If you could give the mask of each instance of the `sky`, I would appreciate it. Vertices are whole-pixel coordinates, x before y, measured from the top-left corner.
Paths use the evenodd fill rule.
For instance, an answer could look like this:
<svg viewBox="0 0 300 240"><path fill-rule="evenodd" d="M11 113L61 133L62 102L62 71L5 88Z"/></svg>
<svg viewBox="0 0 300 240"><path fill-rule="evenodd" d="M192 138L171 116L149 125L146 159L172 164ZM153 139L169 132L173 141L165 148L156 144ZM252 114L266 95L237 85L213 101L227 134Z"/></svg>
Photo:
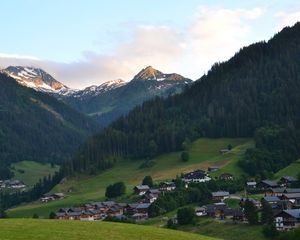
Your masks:
<svg viewBox="0 0 300 240"><path fill-rule="evenodd" d="M42 68L60 81L72 88L82 88L92 85L99 85L104 82L120 78L127 81L131 80L135 74L145 67L150 65L166 73L178 73L186 77L196 80L209 70L212 64L229 59L241 48L255 42L269 39L284 27L293 25L300 20L300 1L284 0L267 0L263 1L253 0L236 1L198 0L108 0L10 0L1 2L0 27L0 67L4 68L10 65L24 65Z"/></svg>

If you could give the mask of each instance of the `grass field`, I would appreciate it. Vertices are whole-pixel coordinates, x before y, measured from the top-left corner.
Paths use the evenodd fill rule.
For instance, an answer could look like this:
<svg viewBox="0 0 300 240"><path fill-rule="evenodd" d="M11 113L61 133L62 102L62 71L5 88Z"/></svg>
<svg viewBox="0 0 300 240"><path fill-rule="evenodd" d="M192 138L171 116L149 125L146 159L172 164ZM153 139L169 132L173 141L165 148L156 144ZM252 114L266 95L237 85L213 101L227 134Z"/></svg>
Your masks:
<svg viewBox="0 0 300 240"><path fill-rule="evenodd" d="M300 172L300 159L295 162L277 172L274 176L275 179L278 180L283 176L290 176L297 177L297 176Z"/></svg>
<svg viewBox="0 0 300 240"><path fill-rule="evenodd" d="M191 225L185 226L180 227L179 230L195 233L197 233L212 237L221 238L225 240L263 240L268 240L264 236L262 232L262 226L251 226L247 224L235 224L230 222L218 221L208 217L200 217L197 222L195 226Z"/></svg>
<svg viewBox="0 0 300 240"><path fill-rule="evenodd" d="M243 172L236 165L236 163L246 149L252 146L253 144L251 139L200 139L192 143L189 150L190 159L187 163L180 160L180 152L178 152L162 155L153 160L157 163L150 168L139 168L141 161L120 161L112 168L96 176L90 176L80 175L66 180L61 184L57 185L53 191L66 193L67 197L63 200L46 203L36 202L17 207L8 211L9 217L31 217L35 213L44 216L48 216L51 211L56 211L59 207L75 206L81 203L92 201L98 201L103 199L106 187L110 184L119 181L125 181L128 194L131 194L134 185L139 184L146 175L150 175L156 181L174 178L181 173L193 170L198 168L207 170L207 167L211 165L218 165L223 167L212 175L217 175L225 171L233 173L235 175L239 175ZM233 147L231 152L223 155L219 154L219 150L226 147L230 143Z"/></svg>
<svg viewBox="0 0 300 240"><path fill-rule="evenodd" d="M8 219L6 220L0 220L0 240L39 240L43 239L60 240L79 240L83 239L104 240L108 239L113 240L163 240L167 239L178 240L211 240L215 238L201 236L201 235L165 229L161 229L148 226L144 226L132 224L124 224L104 222L94 222L72 221L48 220L15 219Z"/></svg>
<svg viewBox="0 0 300 240"><path fill-rule="evenodd" d="M17 179L22 181L29 187L31 187L36 183L42 178L46 176L54 174L55 172L59 170L59 166L55 166L52 168L50 164L43 164L31 161L23 161L16 163L12 164L12 168L14 173L14 179Z"/></svg>

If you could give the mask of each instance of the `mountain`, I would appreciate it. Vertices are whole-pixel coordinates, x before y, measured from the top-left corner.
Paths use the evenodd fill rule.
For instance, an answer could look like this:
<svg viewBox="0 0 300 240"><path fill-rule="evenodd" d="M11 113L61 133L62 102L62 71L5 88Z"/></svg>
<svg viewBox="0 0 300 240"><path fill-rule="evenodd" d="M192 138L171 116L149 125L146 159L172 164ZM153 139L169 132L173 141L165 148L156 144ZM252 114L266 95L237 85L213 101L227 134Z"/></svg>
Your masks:
<svg viewBox="0 0 300 240"><path fill-rule="evenodd" d="M155 156L163 153L177 151L182 149L183 142L201 137L252 137L258 128L266 126L278 126L289 129L295 133L299 131L300 125L300 65L299 61L300 49L300 22L294 26L285 28L267 42L259 42L243 48L226 62L214 64L209 72L198 80L182 93L165 99L157 98L150 100L137 107L126 116L118 119L100 133L87 141L73 161L74 171L85 170L91 165L104 169L118 159L130 158L135 159L150 159ZM139 74L136 79L147 79L151 76L157 76L157 72L148 71L149 75ZM267 131L270 136L274 130ZM284 133L289 131L278 131ZM147 80L142 82L152 82ZM268 141L271 137L263 141Z"/></svg>
<svg viewBox="0 0 300 240"><path fill-rule="evenodd" d="M4 73L13 78L19 83L24 86L36 89L36 90L48 92L58 92L67 88L66 86L56 80L49 74L39 68L30 67L18 66L10 66L0 72Z"/></svg>
<svg viewBox="0 0 300 240"><path fill-rule="evenodd" d="M6 74L0 73L0 147L0 178L3 178L4 174L3 167L8 165L13 162L25 160L31 160L41 162L46 162L61 163L65 160L71 157L75 149L84 142L88 135L96 131L96 123L82 114L77 112L67 105L48 95L23 86L19 84ZM54 87L60 87L50 77L47 82ZM46 78L48 77L41 71L40 73ZM23 76L27 75L23 72Z"/></svg>
<svg viewBox="0 0 300 240"><path fill-rule="evenodd" d="M136 106L143 103L143 102L156 96L165 97L181 92L186 86L192 82L191 80L176 74L165 74L149 66L138 73L131 81L127 83L121 80L116 80L105 83L99 86L93 86L73 93L65 96L61 96L60 98L77 110L91 116L96 120L101 123L102 126L107 125L119 116L126 114Z"/></svg>

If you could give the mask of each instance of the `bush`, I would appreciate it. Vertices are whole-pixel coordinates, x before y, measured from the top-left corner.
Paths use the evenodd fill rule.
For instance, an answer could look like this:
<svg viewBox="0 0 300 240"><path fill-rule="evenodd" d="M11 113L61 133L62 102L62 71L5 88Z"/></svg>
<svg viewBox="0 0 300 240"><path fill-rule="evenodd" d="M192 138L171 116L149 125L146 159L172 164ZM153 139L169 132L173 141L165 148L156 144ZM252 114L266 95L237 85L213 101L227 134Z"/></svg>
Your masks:
<svg viewBox="0 0 300 240"><path fill-rule="evenodd" d="M194 208L190 207L184 207L186 208L182 208L177 211L177 216L178 224L181 225L189 224L193 223L195 215Z"/></svg>
<svg viewBox="0 0 300 240"><path fill-rule="evenodd" d="M272 239L276 238L279 234L279 233L276 229L276 227L272 224L273 225L268 225L264 226L263 231L264 236L268 238Z"/></svg>
<svg viewBox="0 0 300 240"><path fill-rule="evenodd" d="M105 196L108 198L113 198L118 197L124 194L125 194L126 190L126 186L125 186L124 182L117 182L117 183L110 185L106 188L106 191Z"/></svg>
<svg viewBox="0 0 300 240"><path fill-rule="evenodd" d="M181 154L181 159L183 162L187 162L189 159L189 153L187 151L183 151Z"/></svg>

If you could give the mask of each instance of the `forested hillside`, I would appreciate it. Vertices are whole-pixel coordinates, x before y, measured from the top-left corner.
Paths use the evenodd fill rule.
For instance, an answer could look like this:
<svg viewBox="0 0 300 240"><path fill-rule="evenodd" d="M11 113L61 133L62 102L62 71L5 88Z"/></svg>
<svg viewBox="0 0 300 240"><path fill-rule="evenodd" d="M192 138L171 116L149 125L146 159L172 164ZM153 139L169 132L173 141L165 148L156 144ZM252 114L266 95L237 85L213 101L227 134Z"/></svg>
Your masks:
<svg viewBox="0 0 300 240"><path fill-rule="evenodd" d="M13 79L4 74L0 74L0 175L0 180L9 177L8 167L10 163L25 160L44 162L61 163L72 156L74 151L86 138L90 134L96 131L96 124L85 116L73 110L68 106L52 97L20 85Z"/></svg>
<svg viewBox="0 0 300 240"><path fill-rule="evenodd" d="M277 124L282 127L294 130L299 129L300 121L300 64L299 60L300 52L300 22L293 27L284 29L267 42L259 42L242 49L227 62L215 64L210 71L183 93L166 99L157 98L147 102L131 111L128 116L120 118L101 133L95 136L83 146L73 161L70 170L85 170L91 167L104 168L110 166L114 160L121 157L140 158L150 158L160 153L173 151L181 148L182 144L187 138L194 139L200 137L246 137L253 136L256 129L269 124Z"/></svg>

